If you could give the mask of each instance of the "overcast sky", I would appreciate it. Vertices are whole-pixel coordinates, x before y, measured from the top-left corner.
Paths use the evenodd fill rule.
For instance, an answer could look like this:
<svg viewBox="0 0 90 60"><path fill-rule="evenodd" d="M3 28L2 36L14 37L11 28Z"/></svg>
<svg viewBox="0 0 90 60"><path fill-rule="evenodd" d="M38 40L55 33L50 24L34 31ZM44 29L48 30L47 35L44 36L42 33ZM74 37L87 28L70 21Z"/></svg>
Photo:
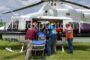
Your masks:
<svg viewBox="0 0 90 60"><path fill-rule="evenodd" d="M5 15L4 13L4 15L2 14L1 13L5 12L16 9L22 7L35 3L40 1L42 0L0 0L0 14L0 18L4 18L7 19L11 17L12 13L8 14ZM32 13L39 10L42 5L38 5L38 6L31 8L30 8L20 11L14 13L17 13L21 15L24 14ZM70 0L73 1L86 5L88 5L89 7L90 1L90 0Z"/></svg>
<svg viewBox="0 0 90 60"><path fill-rule="evenodd" d="M6 14L1 14L1 13L13 10L19 8L32 4L36 3L42 0L0 0L0 18L5 19L6 19L10 18L13 14L12 13ZM30 8L16 12L14 13L18 14L17 13L21 15L35 12L39 10L42 5L38 5L38 6Z"/></svg>

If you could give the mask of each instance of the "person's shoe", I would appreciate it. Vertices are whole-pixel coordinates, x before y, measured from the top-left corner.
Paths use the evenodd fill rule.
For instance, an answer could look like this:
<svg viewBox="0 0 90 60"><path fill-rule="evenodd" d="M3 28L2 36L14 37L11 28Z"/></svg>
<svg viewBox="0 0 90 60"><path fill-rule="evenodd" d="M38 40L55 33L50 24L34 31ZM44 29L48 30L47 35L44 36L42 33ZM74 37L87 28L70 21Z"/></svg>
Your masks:
<svg viewBox="0 0 90 60"><path fill-rule="evenodd" d="M73 54L73 51L69 51L66 53Z"/></svg>
<svg viewBox="0 0 90 60"><path fill-rule="evenodd" d="M50 56L50 54L47 54L47 56Z"/></svg>

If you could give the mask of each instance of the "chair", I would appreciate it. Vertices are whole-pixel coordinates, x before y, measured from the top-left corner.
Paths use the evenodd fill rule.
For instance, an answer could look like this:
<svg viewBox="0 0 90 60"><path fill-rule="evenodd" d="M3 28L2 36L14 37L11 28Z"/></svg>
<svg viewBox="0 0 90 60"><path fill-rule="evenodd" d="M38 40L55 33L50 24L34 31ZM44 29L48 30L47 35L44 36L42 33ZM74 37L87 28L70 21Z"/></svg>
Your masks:
<svg viewBox="0 0 90 60"><path fill-rule="evenodd" d="M46 42L46 40L33 40L32 43L32 51L35 51L35 56L37 51L42 51L42 55L44 55L45 48Z"/></svg>

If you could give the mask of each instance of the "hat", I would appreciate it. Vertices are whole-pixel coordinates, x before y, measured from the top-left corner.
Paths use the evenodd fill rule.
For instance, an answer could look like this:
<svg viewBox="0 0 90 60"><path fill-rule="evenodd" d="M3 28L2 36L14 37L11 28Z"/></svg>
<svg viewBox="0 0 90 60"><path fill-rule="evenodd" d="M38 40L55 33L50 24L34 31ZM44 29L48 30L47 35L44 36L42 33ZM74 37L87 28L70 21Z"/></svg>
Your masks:
<svg viewBox="0 0 90 60"><path fill-rule="evenodd" d="M51 25L54 25L54 23L51 23Z"/></svg>
<svg viewBox="0 0 90 60"><path fill-rule="evenodd" d="M54 29L54 26L50 24L49 24L47 28L48 29Z"/></svg>

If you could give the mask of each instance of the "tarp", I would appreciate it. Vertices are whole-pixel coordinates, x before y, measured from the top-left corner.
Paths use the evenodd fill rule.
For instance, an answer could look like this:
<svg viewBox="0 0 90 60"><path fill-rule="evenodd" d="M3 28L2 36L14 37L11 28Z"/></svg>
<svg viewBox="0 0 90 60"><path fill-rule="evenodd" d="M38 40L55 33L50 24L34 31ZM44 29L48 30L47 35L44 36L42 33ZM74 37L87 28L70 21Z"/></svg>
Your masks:
<svg viewBox="0 0 90 60"><path fill-rule="evenodd" d="M32 45L45 45L46 44L46 40L32 40Z"/></svg>

